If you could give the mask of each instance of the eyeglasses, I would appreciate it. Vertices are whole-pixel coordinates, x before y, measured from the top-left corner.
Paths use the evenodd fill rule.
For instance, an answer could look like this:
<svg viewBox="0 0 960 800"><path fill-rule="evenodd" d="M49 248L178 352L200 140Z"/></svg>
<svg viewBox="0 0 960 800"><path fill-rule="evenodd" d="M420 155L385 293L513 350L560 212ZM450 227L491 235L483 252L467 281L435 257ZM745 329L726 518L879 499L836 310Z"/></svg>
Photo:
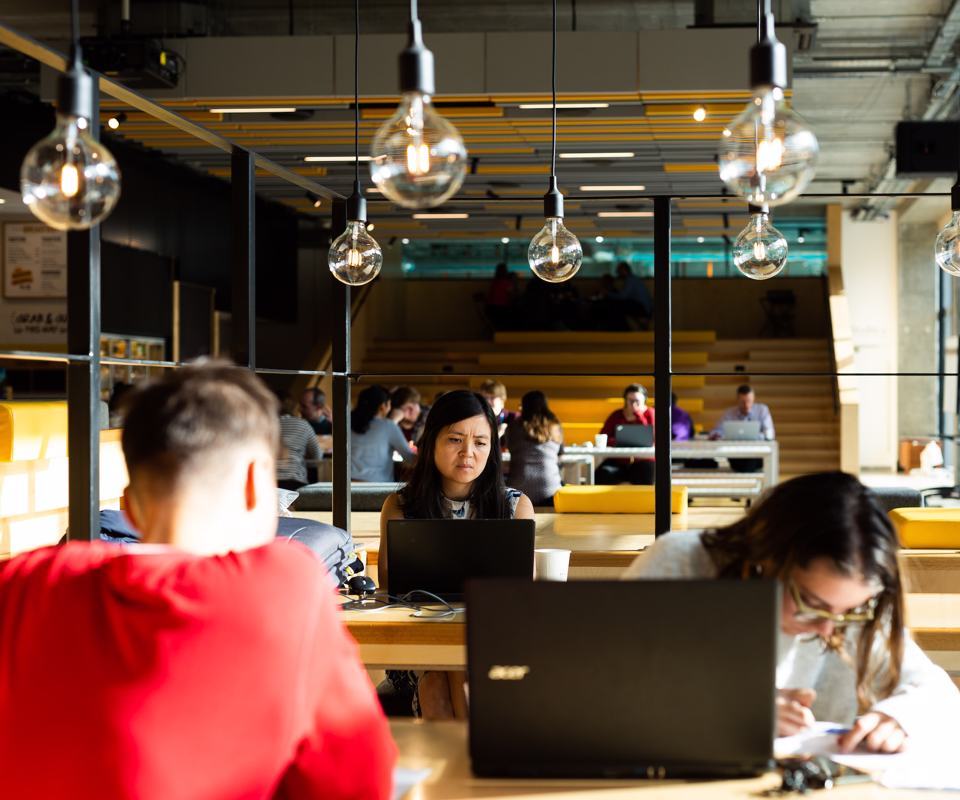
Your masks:
<svg viewBox="0 0 960 800"><path fill-rule="evenodd" d="M802 600L798 586L790 579L787 585L795 606L794 615L795 620L802 623L816 623L826 620L838 625L854 624L869 621L874 618L878 597L873 597L864 605L847 612L840 614L810 606Z"/></svg>

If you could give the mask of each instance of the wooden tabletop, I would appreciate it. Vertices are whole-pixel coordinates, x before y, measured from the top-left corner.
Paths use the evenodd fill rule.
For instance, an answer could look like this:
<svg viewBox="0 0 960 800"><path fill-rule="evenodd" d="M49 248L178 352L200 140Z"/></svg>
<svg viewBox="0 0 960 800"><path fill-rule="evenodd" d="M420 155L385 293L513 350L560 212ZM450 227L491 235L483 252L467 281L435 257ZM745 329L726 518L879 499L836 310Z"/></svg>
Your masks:
<svg viewBox="0 0 960 800"><path fill-rule="evenodd" d="M477 779L470 772L466 724L459 722L416 722L403 720L391 722L391 729L400 752L399 767L412 770L430 769L430 775L405 796L406 800L470 800L474 798L522 798L555 797L562 793L564 800L635 800L638 796L648 800L722 800L726 798L758 798L760 792L780 785L780 778L774 773L751 779L712 781L612 781L509 779ZM955 794L945 792L888 790L870 782L836 788L823 796L843 800L936 800L940 798L956 798Z"/></svg>

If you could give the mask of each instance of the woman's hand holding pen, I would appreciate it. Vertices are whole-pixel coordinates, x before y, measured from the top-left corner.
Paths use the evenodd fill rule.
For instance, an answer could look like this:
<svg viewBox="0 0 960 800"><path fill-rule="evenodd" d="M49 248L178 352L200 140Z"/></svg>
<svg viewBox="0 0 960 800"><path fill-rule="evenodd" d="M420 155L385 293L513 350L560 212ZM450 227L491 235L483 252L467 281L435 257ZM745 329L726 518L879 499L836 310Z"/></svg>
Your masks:
<svg viewBox="0 0 960 800"><path fill-rule="evenodd" d="M777 736L784 736L793 735L809 727L814 723L815 719L810 708L816 697L816 692L812 689L782 689L777 692L776 704L777 720Z"/></svg>
<svg viewBox="0 0 960 800"><path fill-rule="evenodd" d="M858 746L871 752L886 753L894 753L902 751L906 745L907 737L906 733L895 719L881 712L871 711L857 718L848 732L839 737L838 744L841 751L846 753L852 751Z"/></svg>

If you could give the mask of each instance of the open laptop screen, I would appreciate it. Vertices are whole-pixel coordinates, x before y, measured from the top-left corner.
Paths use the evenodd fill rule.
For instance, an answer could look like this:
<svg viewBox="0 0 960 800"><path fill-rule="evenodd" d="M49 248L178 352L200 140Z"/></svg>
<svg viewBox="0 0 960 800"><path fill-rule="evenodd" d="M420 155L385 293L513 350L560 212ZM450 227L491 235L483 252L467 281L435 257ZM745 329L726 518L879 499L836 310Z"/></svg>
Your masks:
<svg viewBox="0 0 960 800"><path fill-rule="evenodd" d="M474 773L485 776L621 777L759 774L768 768L775 731L775 671L780 592L776 581L695 580L551 583L551 582L470 581L467 591L468 658L470 681L470 749Z"/></svg>
<svg viewBox="0 0 960 800"><path fill-rule="evenodd" d="M387 553L388 567L388 592L393 595L401 595L414 590L425 590L444 597L462 596L466 579L485 577L532 578L535 525L534 520L471 520L434 519L430 520L392 520L388 522Z"/></svg>

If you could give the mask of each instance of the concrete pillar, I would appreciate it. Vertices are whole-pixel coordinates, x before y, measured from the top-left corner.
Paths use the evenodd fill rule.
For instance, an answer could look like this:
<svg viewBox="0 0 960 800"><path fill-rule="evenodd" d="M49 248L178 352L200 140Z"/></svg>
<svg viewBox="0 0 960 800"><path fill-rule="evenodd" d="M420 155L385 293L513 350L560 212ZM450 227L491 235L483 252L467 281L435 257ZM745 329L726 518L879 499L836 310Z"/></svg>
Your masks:
<svg viewBox="0 0 960 800"><path fill-rule="evenodd" d="M937 320L939 271L933 257L933 249L938 231L936 223L900 223L899 228L899 257L900 267L898 272L899 330L897 349L897 367L899 372L936 372L938 368L937 339ZM898 382L898 437L927 436L936 435L938 422L938 383L935 377L899 377Z"/></svg>

